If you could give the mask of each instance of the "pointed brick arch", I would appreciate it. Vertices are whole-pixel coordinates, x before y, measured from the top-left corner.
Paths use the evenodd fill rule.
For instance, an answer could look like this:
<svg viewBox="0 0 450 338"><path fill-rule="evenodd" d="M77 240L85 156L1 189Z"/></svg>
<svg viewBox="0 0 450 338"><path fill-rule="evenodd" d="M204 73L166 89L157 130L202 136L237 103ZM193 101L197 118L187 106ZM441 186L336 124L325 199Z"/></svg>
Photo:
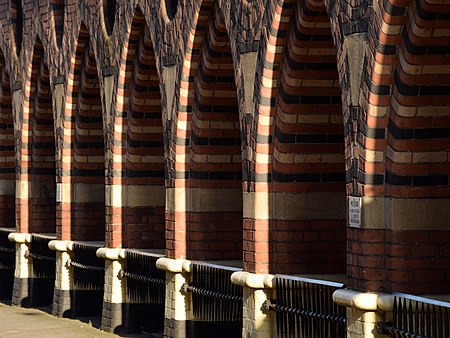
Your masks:
<svg viewBox="0 0 450 338"><path fill-rule="evenodd" d="M55 141L52 96L50 85L49 72L44 56L44 49L41 41L37 38L35 43L24 93L23 115L21 129L28 132L21 134L20 163L19 179L21 183L20 195L18 197L20 219L19 224L22 232L45 233L56 233L56 201L55 197L56 183L55 150Z"/></svg>
<svg viewBox="0 0 450 338"><path fill-rule="evenodd" d="M311 1L286 1L271 5L271 29L259 63L260 88L253 137L254 157L252 182L253 214L246 215L244 226L244 238L248 254L245 263L246 269L257 272L296 273L316 274L321 273L345 273L345 170L343 117L336 51L333 41L328 14L324 5Z"/></svg>
<svg viewBox="0 0 450 338"><path fill-rule="evenodd" d="M114 205L110 212L120 217L110 217L114 222L110 227L113 246L154 249L163 249L165 245L164 236L165 177L164 142L162 122L161 96L159 86L159 75L157 69L157 62L150 36L150 32L145 22L144 15L136 9L127 42L124 49L122 69L119 78L118 100L116 106L115 128L122 133L115 132L115 144L114 153L119 155L113 165L114 174L121 171L121 175L113 178L113 184L120 187L125 191L122 205ZM114 229L121 229L115 233Z"/></svg>
<svg viewBox="0 0 450 338"><path fill-rule="evenodd" d="M82 24L80 28L75 53L71 60L71 68L66 89L66 104L63 119L64 136L63 147L62 181L71 195L72 200L68 203L63 201L62 206L62 239L83 240L104 240L105 236L105 154L102 107L96 59L90 41L87 29Z"/></svg>
<svg viewBox="0 0 450 338"><path fill-rule="evenodd" d="M192 25L192 34L188 44L190 48L185 57L176 125L175 200L175 210L170 210L166 224L167 240L167 253L172 257L187 257L195 259L219 260L224 259L242 260L242 169L240 128L235 73L231 51L231 45L221 10L214 1L203 1Z"/></svg>

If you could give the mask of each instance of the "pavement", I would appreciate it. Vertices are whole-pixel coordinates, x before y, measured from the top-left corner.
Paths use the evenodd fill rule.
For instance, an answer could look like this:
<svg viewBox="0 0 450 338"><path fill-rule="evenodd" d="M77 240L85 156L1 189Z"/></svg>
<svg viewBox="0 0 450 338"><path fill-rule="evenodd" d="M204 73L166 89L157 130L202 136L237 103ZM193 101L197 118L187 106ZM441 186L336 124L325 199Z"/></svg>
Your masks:
<svg viewBox="0 0 450 338"><path fill-rule="evenodd" d="M57 318L49 314L49 309L44 308L40 309L15 307L5 303L0 303L0 338L7 338L11 337L18 338L74 338L127 337L146 337L148 338L153 336L140 334L121 336L114 334L104 332L94 327L99 323L94 323L88 318L73 319Z"/></svg>

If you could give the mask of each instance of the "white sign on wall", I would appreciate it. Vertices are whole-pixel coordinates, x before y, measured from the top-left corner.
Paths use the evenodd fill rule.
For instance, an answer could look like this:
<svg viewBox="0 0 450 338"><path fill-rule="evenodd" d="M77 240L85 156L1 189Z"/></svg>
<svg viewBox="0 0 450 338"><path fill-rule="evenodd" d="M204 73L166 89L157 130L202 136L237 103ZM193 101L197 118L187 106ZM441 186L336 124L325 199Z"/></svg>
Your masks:
<svg viewBox="0 0 450 338"><path fill-rule="evenodd" d="M349 196L348 201L348 211L349 227L355 227L360 228L361 226L361 197Z"/></svg>
<svg viewBox="0 0 450 338"><path fill-rule="evenodd" d="M61 203L62 201L62 185L61 183L57 183L56 186L56 201L57 203Z"/></svg>

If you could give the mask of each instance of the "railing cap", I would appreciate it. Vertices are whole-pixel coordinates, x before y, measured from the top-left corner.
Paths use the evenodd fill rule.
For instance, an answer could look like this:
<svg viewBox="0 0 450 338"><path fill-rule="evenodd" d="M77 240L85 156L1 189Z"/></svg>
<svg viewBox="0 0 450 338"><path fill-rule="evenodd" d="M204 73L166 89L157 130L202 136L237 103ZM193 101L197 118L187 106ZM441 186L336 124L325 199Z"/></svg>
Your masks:
<svg viewBox="0 0 450 338"><path fill-rule="evenodd" d="M105 248L99 248L96 252L96 256L101 259L117 260L124 259L126 258L125 249L119 248L109 248L103 247Z"/></svg>
<svg viewBox="0 0 450 338"><path fill-rule="evenodd" d="M32 238L30 233L21 233L13 232L8 235L8 240L12 242L19 243L31 243Z"/></svg>
<svg viewBox="0 0 450 338"><path fill-rule="evenodd" d="M62 240L51 240L48 244L48 246L50 250L64 252L69 251L73 251L73 243L72 241Z"/></svg>

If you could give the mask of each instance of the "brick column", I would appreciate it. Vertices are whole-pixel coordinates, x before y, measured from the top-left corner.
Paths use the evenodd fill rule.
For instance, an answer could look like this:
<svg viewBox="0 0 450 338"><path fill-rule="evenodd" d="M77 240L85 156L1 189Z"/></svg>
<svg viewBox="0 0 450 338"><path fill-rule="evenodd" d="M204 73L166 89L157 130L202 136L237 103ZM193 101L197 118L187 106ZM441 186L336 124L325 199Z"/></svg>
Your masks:
<svg viewBox="0 0 450 338"><path fill-rule="evenodd" d="M69 261L71 258L71 251L69 250L72 246L70 241L58 240L49 241L49 249L56 251L56 273L52 312L53 315L59 317L69 317L71 309L71 296L70 291L73 290L73 270L69 265Z"/></svg>
<svg viewBox="0 0 450 338"><path fill-rule="evenodd" d="M231 279L232 283L243 287L243 297L244 301L243 308L243 326L242 337L249 338L268 338L275 337L276 335L275 313L263 310L264 301L273 299L274 294L272 281L274 276L269 274L255 274L242 271L233 273Z"/></svg>
<svg viewBox="0 0 450 338"><path fill-rule="evenodd" d="M97 257L105 259L105 279L103 303L101 329L110 332L116 332L119 328L123 327L123 306L126 301L126 279L121 277L120 273L125 265L125 250L117 248L113 249L109 248L101 248L97 250Z"/></svg>
<svg viewBox="0 0 450 338"><path fill-rule="evenodd" d="M190 281L190 277L188 273L190 261L179 259L160 258L157 262L158 269L166 271L166 291L165 314L164 337L177 338L186 338L186 328L187 322L190 318L191 306L191 298L190 293L182 293L181 290L184 283L188 283Z"/></svg>
<svg viewBox="0 0 450 338"><path fill-rule="evenodd" d="M16 256L15 263L14 282L12 300L12 304L18 306L29 306L29 282L32 274L31 259L27 255L31 241L31 235L26 233L10 233L7 238L12 242L16 244Z"/></svg>

